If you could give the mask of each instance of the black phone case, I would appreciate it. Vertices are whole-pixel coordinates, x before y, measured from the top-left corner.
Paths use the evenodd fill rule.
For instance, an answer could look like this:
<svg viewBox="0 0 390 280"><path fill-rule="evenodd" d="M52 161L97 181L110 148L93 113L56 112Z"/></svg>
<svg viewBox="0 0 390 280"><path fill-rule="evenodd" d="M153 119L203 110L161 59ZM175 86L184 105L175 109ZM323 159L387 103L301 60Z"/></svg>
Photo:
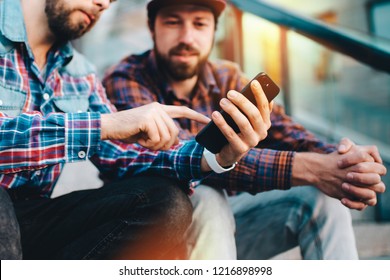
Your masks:
<svg viewBox="0 0 390 280"><path fill-rule="evenodd" d="M204 127L197 135L195 139L201 145L214 154L219 153L223 146L229 143L225 137L212 120L211 122ZM250 87L250 83L254 80L258 80L260 84L269 102L270 102L276 97L279 92L279 87L271 80L267 74L262 72L257 75L242 89L241 93L250 101L254 104L256 104L256 101ZM222 111L220 112L228 124L233 128L236 133L239 133L239 128L230 116L226 112Z"/></svg>

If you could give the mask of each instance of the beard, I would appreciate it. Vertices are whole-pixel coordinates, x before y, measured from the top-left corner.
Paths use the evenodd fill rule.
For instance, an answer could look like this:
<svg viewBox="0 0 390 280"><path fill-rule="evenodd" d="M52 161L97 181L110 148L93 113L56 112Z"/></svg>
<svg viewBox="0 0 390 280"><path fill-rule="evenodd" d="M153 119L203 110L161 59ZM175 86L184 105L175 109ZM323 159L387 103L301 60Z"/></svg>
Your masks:
<svg viewBox="0 0 390 280"><path fill-rule="evenodd" d="M56 38L60 41L64 42L76 39L80 37L88 31L89 31L93 24L88 24L84 22L71 23L71 15L74 10L66 7L62 0L46 0L45 12L48 19L49 28Z"/></svg>
<svg viewBox="0 0 390 280"><path fill-rule="evenodd" d="M201 70L206 63L210 52L205 55L201 56L199 50L188 45L184 44L180 44L169 51L167 56L159 52L155 43L154 45L154 49L156 57L157 63L162 71L170 78L175 81L183 81L191 78L199 74ZM196 55L200 58L196 64L190 64L182 62L177 62L170 59L170 57L181 52L185 52L189 53L193 55Z"/></svg>

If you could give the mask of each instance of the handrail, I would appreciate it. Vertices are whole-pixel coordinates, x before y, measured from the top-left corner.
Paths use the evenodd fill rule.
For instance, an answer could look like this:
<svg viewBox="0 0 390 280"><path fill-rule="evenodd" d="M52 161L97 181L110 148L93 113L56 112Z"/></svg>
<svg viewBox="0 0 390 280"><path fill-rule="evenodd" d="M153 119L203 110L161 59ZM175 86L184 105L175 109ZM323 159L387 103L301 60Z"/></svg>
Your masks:
<svg viewBox="0 0 390 280"><path fill-rule="evenodd" d="M260 0L230 0L230 2L240 10L253 14L277 24L291 29L298 33L310 38L315 41L329 48L344 54L353 58L376 69L390 73L390 46L384 44L380 46L376 40L364 38L360 38L351 32L348 32L344 29L328 25L318 20L312 19L285 9L273 4Z"/></svg>

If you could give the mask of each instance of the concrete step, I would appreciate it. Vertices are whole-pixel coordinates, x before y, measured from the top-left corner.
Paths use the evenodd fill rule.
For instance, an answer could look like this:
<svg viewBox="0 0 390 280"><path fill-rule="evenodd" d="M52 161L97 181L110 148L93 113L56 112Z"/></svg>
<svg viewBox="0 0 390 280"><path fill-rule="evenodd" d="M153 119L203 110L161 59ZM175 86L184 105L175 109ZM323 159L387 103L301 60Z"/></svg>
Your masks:
<svg viewBox="0 0 390 280"><path fill-rule="evenodd" d="M355 222L354 227L359 255L361 259L390 259L390 223L361 222Z"/></svg>
<svg viewBox="0 0 390 280"><path fill-rule="evenodd" d="M355 232L357 247L360 259L385 260L390 260L390 223L362 222L354 221L353 227ZM278 260L296 260L301 259L300 249L297 247L278 255L272 258Z"/></svg>

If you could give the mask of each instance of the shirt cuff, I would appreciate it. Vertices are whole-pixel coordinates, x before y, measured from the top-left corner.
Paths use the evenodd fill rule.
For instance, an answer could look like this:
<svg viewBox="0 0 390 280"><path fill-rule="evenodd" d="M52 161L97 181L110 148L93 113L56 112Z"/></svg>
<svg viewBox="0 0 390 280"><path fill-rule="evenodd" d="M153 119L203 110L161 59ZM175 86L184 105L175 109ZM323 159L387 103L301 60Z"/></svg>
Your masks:
<svg viewBox="0 0 390 280"><path fill-rule="evenodd" d="M201 170L201 161L203 154L203 147L198 144L193 140L188 141L184 141L182 146L179 149L174 161L175 165L175 169L180 179L188 180L189 179L195 180L204 178L205 174Z"/></svg>
<svg viewBox="0 0 390 280"><path fill-rule="evenodd" d="M85 112L83 113L74 113L65 115L65 153L67 162L83 161L95 154L99 146L101 136L100 113L95 112L91 112L87 113Z"/></svg>

